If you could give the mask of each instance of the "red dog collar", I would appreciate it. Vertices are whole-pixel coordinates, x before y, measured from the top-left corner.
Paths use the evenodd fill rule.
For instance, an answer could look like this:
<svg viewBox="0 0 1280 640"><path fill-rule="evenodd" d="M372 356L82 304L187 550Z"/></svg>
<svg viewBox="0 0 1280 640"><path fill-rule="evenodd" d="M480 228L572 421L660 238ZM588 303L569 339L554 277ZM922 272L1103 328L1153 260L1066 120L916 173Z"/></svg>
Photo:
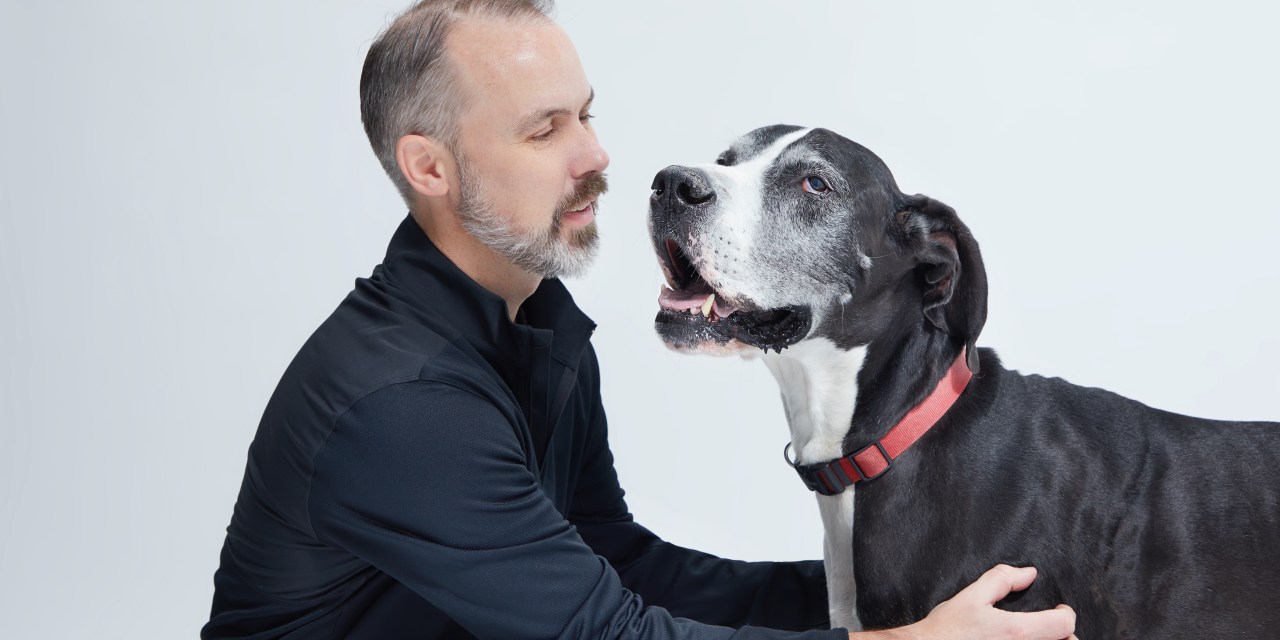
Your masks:
<svg viewBox="0 0 1280 640"><path fill-rule="evenodd" d="M811 465L802 465L791 460L788 454L789 442L784 450L784 458L796 470L806 487L822 495L836 495L857 483L875 479L889 469L893 461L928 431L947 412L967 386L972 374L966 363L966 353L962 351L948 371L928 397L913 409L881 439L859 451L828 462Z"/></svg>

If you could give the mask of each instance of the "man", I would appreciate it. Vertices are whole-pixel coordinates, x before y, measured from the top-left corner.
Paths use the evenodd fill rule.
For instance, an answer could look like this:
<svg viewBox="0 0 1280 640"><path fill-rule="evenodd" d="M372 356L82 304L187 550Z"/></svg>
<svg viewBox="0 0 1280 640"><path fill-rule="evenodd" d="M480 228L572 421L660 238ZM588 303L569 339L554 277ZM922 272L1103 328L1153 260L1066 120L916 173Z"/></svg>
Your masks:
<svg viewBox="0 0 1280 640"><path fill-rule="evenodd" d="M667 544L631 520L614 472L599 395L598 367L588 339L593 327L555 277L582 272L596 251L595 211L609 161L589 122L593 93L569 39L536 0L426 0L399 17L371 47L361 79L362 115L372 146L410 208L381 265L358 285L299 351L264 411L215 578L216 594L203 638L345 637L350 638L819 638L1061 638L1071 634L1075 615L1068 609L1026 614L1000 612L989 605L1033 580L1033 569L997 568L918 624L898 631L847 634L842 630L790 632L760 628L817 629L827 625L825 585L819 563L748 563L724 560Z"/></svg>

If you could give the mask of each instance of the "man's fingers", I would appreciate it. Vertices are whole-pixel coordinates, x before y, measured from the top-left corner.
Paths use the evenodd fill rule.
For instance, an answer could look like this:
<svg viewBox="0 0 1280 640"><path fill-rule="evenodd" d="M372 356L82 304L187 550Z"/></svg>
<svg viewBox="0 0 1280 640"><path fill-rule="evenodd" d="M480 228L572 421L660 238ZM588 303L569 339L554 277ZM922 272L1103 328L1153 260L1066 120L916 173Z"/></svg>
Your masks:
<svg viewBox="0 0 1280 640"><path fill-rule="evenodd" d="M939 605L923 620L911 626L916 637L927 638L1015 638L1019 640L1077 640L1074 634L1077 615L1068 605L1062 604L1051 610L1032 612L1011 612L998 609L992 605L1014 591L1026 589L1036 577L1036 570L1030 567L1018 568L1006 565L997 565L951 599Z"/></svg>
<svg viewBox="0 0 1280 640"><path fill-rule="evenodd" d="M956 599L971 598L979 600L984 604L993 604L1006 596L1011 592L1026 589L1036 577L1036 570L1032 567L1015 568L1008 565L1001 564L994 567L986 572L975 582L957 594Z"/></svg>
<svg viewBox="0 0 1280 640"><path fill-rule="evenodd" d="M1073 628L1074 628L1075 618L1075 613L1067 604L1061 604L1054 608L1057 610L1064 610L1071 611ZM1066 640L1080 640L1073 632Z"/></svg>
<svg viewBox="0 0 1280 640"><path fill-rule="evenodd" d="M1073 634L1075 629L1076 613L1064 603L1051 610L1025 613L1009 613L1017 619L1017 626L1021 634L1018 636L1030 640L1060 640L1064 638L1076 638Z"/></svg>

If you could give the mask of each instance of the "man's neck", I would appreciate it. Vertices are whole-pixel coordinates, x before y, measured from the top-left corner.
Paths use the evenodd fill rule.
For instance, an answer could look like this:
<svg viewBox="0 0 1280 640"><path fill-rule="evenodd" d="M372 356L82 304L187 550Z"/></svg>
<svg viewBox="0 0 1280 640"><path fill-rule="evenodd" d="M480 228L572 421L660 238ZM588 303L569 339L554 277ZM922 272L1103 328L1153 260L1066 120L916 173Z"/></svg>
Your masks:
<svg viewBox="0 0 1280 640"><path fill-rule="evenodd" d="M487 290L504 299L507 305L509 318L514 322L521 305L538 287L542 278L517 266L482 243L460 226L455 217L414 211L413 218L441 252L463 272Z"/></svg>

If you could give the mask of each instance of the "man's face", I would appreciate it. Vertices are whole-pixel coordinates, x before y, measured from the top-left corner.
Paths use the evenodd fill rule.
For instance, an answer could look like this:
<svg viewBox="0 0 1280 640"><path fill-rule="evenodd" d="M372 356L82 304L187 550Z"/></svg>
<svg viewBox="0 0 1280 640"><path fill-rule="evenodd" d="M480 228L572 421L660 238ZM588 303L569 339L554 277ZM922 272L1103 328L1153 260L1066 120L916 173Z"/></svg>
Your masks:
<svg viewBox="0 0 1280 640"><path fill-rule="evenodd" d="M588 117L593 93L568 35L551 22L470 21L457 26L448 44L468 106L459 115L456 151L459 173L457 212L465 228L485 244L525 270L546 277L581 274L594 256L597 242L595 215L598 196L607 189L603 172L610 160L599 144Z"/></svg>

